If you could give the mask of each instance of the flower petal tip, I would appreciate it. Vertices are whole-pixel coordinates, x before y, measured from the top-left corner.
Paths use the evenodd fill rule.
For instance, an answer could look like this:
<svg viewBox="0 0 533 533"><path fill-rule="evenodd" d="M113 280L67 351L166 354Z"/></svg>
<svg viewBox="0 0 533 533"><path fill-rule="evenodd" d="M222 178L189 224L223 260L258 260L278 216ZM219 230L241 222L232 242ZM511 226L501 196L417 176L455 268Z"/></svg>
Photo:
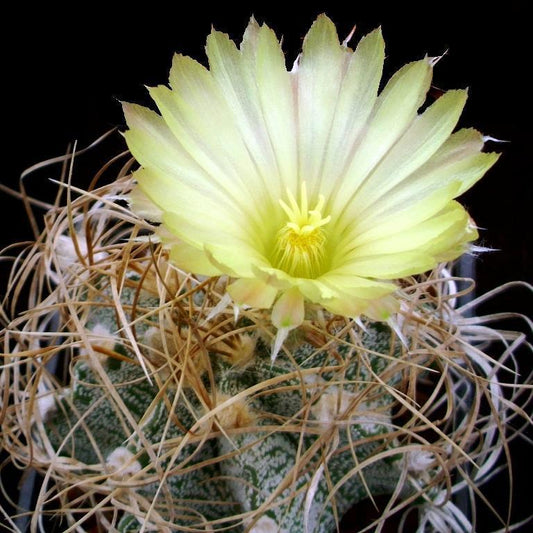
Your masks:
<svg viewBox="0 0 533 533"><path fill-rule="evenodd" d="M289 333L292 328L286 327L288 328L281 328L277 330L275 338L272 344L271 355L271 362L274 363L281 348Z"/></svg>

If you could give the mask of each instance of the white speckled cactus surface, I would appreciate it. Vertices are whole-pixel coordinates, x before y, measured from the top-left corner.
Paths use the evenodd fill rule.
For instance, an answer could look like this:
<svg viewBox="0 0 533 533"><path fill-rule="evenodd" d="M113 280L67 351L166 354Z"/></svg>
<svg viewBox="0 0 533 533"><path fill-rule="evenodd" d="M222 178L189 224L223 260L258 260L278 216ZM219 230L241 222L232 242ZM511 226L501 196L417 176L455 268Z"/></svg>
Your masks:
<svg viewBox="0 0 533 533"><path fill-rule="evenodd" d="M334 531L335 519L368 494L393 493L401 474L401 456L393 453L391 410L392 398L385 389L400 378L393 368L400 347L388 325L369 323L363 328L330 322L331 338L313 342L313 328L295 332L288 343L290 352L272 363L270 347L257 325L247 318L219 317L202 326L194 325L194 310L210 305L212 286L194 287L199 284L171 272L165 282L182 288L164 308L153 286L153 265L142 278L137 270L125 271L119 292L121 306L151 377L147 377L121 328L108 277L94 278L95 291L88 286L81 288L80 310L92 356L84 350L71 364L72 382L64 394L45 414L45 430L55 453L87 465L102 464L111 475L109 483L126 479L135 502L153 504L153 515L181 527L198 527L200 517L240 530L234 517L264 509L260 519L288 531ZM126 512L116 527L121 531L136 531L141 527L133 513ZM349 337L357 335L361 348L355 348ZM374 382L374 376L382 376L383 386Z"/></svg>

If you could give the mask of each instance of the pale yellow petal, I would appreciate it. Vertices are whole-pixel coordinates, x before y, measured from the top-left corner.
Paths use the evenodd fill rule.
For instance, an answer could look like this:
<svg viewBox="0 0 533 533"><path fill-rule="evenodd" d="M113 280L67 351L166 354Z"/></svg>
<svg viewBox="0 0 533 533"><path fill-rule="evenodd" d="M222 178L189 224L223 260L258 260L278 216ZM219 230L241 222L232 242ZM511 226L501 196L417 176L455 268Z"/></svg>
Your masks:
<svg viewBox="0 0 533 533"><path fill-rule="evenodd" d="M275 360L280 349L289 332L303 323L305 311L304 302L304 298L296 286L282 293L280 297L274 305L271 316L273 325L277 328L277 333L273 344L271 356L273 362Z"/></svg>
<svg viewBox="0 0 533 533"><path fill-rule="evenodd" d="M408 230L396 231L382 238L373 240L357 247L352 254L356 257L363 257L369 255L390 254L408 251L422 250L434 254L438 250L445 250L449 244L453 244L453 240L449 243L450 234L465 227L469 220L468 214L460 205L452 200L441 213L412 227Z"/></svg>
<svg viewBox="0 0 533 533"><path fill-rule="evenodd" d="M350 295L360 299L371 299L383 296L394 290L394 286L387 282L377 281L362 277L355 276L350 273L346 273L341 269L328 272L319 278L314 280L307 280L307 283L302 283L299 287L301 292L312 301L319 303L329 299L342 297L349 293Z"/></svg>
<svg viewBox="0 0 533 533"><path fill-rule="evenodd" d="M253 75L252 90L257 92L260 123L264 132L259 148L263 151L268 150L274 166L266 174L267 185L273 196L280 198L284 196L286 188L297 190L297 135L296 112L291 78L286 68L285 57L275 33L265 25L260 26L250 23L241 46L243 57ZM257 124L252 124L252 133L256 134L259 128ZM255 35L248 38L248 29Z"/></svg>
<svg viewBox="0 0 533 533"><path fill-rule="evenodd" d="M171 129L189 153L212 178L227 186L228 179L245 187L245 181L238 171L240 167L246 171L250 170L250 162L243 142L231 112L212 75L207 69L189 57L176 55L173 60L169 80L172 90L162 86L150 89L150 93Z"/></svg>
<svg viewBox="0 0 533 533"><path fill-rule="evenodd" d="M255 174L244 145L223 100L218 95L208 72L196 82L200 86L210 80L210 84L205 86L203 91L190 92L196 96L195 100L185 100L183 95L172 91L164 86L150 88L150 95L157 105L166 123L190 158L203 170L212 185L216 184L229 195L236 196L236 201L242 201L248 191L244 175L251 175L252 179ZM173 71L188 58L180 58L174 61ZM186 72L190 74L191 70L183 67L179 72ZM230 187L231 183L240 185L238 187Z"/></svg>
<svg viewBox="0 0 533 533"><path fill-rule="evenodd" d="M417 111L423 102L431 81L432 69L430 62L426 59L405 65L391 79L379 97L372 116L369 120L365 134L358 145L344 176L343 180L337 188L336 194L331 198L328 206L331 212L339 212L351 203L361 185L371 172L410 125L417 115Z"/></svg>
<svg viewBox="0 0 533 533"><path fill-rule="evenodd" d="M254 308L270 308L275 300L278 290L270 285L259 279L240 279L228 286L227 291L235 302L240 305L247 305Z"/></svg>
<svg viewBox="0 0 533 533"><path fill-rule="evenodd" d="M188 155L161 116L147 108L133 104L123 103L123 111L129 128L124 135L131 153L142 166L182 176L187 180L203 178L208 181L209 177Z"/></svg>
<svg viewBox="0 0 533 533"><path fill-rule="evenodd" d="M163 211L153 203L139 187L136 185L128 195L128 202L133 212L139 216L153 222L162 222Z"/></svg>
<svg viewBox="0 0 533 533"><path fill-rule="evenodd" d="M214 31L209 35L206 48L213 79L229 110L250 159L253 163L255 177L246 179L251 180L255 188L276 204L285 189L283 178L294 179L294 174L296 157L294 136L295 124L291 111L292 103L292 93L279 42L271 30L265 26L260 28L253 18L248 27L240 51L225 33ZM274 106L273 98L278 98L279 108Z"/></svg>
<svg viewBox="0 0 533 533"><path fill-rule="evenodd" d="M320 279L312 280L300 286L300 291L310 300L323 306L331 312L342 316L357 317L364 313L373 301L381 299L396 290L396 286L391 283L381 282L341 273L336 274L328 273Z"/></svg>
<svg viewBox="0 0 533 533"><path fill-rule="evenodd" d="M183 270L187 272L208 276L216 276L224 273L210 261L204 250L196 248L183 241L172 245L171 244L169 258L171 262Z"/></svg>
<svg viewBox="0 0 533 533"><path fill-rule="evenodd" d="M451 136L448 140L428 162L410 176L404 185L413 186L443 184L451 180L458 181L460 185L457 196L462 194L476 183L494 164L501 155L497 153L482 153L483 144L479 145L477 141L480 134L474 130L461 130Z"/></svg>
<svg viewBox="0 0 533 533"><path fill-rule="evenodd" d="M243 242L238 242L230 240L219 239L218 241L212 241L205 244L205 249L210 259L220 270L233 277L253 278L256 270L261 267L268 267L269 264L263 255L258 250L258 248Z"/></svg>
<svg viewBox="0 0 533 533"><path fill-rule="evenodd" d="M339 184L339 180L344 180L344 171L366 130L366 123L376 103L379 84L382 74L385 52L382 32L378 29L361 39L355 51L351 56L340 89L333 122L329 132L328 142L324 155L323 166L318 187L321 193L327 197L335 192Z"/></svg>
<svg viewBox="0 0 533 533"><path fill-rule="evenodd" d="M429 158L433 156L450 135L456 125L466 101L466 91L449 91L442 96L421 115L417 117L358 190L357 194L346 211L346 216L350 219L368 209L380 198L387 195L392 188L400 183L425 163Z"/></svg>
<svg viewBox="0 0 533 533"><path fill-rule="evenodd" d="M265 184L261 170L252 159L238 120L212 74L192 59L181 56L175 56L170 76L172 91L162 86L150 89L150 94L156 103L163 117L186 151L207 174L211 181L248 211L249 219L258 226L257 231L263 231L258 221L264 214L262 210L277 207L277 198L274 199Z"/></svg>
<svg viewBox="0 0 533 533"><path fill-rule="evenodd" d="M300 285L304 280L301 278L296 278L287 273L268 264L269 265L253 265L253 271L255 276L263 280L267 283L275 287L279 290L285 290L291 287Z"/></svg>
<svg viewBox="0 0 533 533"><path fill-rule="evenodd" d="M294 328L300 325L304 319L304 300L303 296L297 287L292 288L284 291L275 304L272 311L272 322L278 329Z"/></svg>
<svg viewBox="0 0 533 533"><path fill-rule="evenodd" d="M456 136L464 137L460 132L452 136L430 160L402 182L390 190L387 195L382 195L374 204L362 209L359 214L361 222L361 228L372 227L381 224L383 220L395 216L407 210L416 210L416 205L422 203L424 196L436 195L440 189L443 195L448 195L451 186L455 191L449 199L457 197L477 182L498 159L500 154L492 153L481 153L472 143L469 149L456 145Z"/></svg>
<svg viewBox="0 0 533 533"><path fill-rule="evenodd" d="M368 215L355 222L351 231L347 233L346 237L339 245L337 250L336 265L344 257L358 247L393 234L407 230L423 222L441 211L455 197L460 186L459 182L451 182L441 189L425 194L423 189L418 195L411 190L411 195L402 195L399 200L394 200L388 210L377 215Z"/></svg>
<svg viewBox="0 0 533 533"><path fill-rule="evenodd" d="M311 195L319 193L314 184L319 184L324 157L336 111L341 86L345 71L346 62L349 58L347 50L340 44L335 26L327 16L321 14L312 25L304 40L302 53L297 68L294 72L298 102L298 153L299 157L298 168L300 178L308 183Z"/></svg>
<svg viewBox="0 0 533 533"><path fill-rule="evenodd" d="M343 296L335 297L321 302L325 309L334 314L341 316L352 318L357 318L363 314L364 314L369 305L369 300L361 299L352 296L348 297L345 295Z"/></svg>
<svg viewBox="0 0 533 533"><path fill-rule="evenodd" d="M472 220L462 206L456 202L452 202L449 207L449 213L455 212L455 220L454 224L450 224L449 227L425 247L429 253L433 254L437 262L448 261L454 260L467 250L470 243L478 238L478 232ZM445 212L442 216L446 216Z"/></svg>
<svg viewBox="0 0 533 533"><path fill-rule="evenodd" d="M365 308L364 314L373 320L380 321L387 321L392 315L400 310L400 301L392 295L390 295L371 301L366 309Z"/></svg>
<svg viewBox="0 0 533 533"><path fill-rule="evenodd" d="M399 253L386 255L380 254L373 256L355 257L344 265L342 269L344 273L350 273L355 276L383 279L395 279L429 270L435 266L435 260L433 256L428 254L423 251L409 251Z"/></svg>
<svg viewBox="0 0 533 533"><path fill-rule="evenodd" d="M252 226L245 224L246 219L243 214L235 210L232 205L223 204L218 197L212 198L201 191L197 191L182 184L162 172L154 172L148 169L141 169L134 174L138 180L139 186L145 195L163 211L163 219L165 223L171 229L182 239L199 246L206 242L218 242L222 239L227 242L254 242L254 234L251 230ZM205 217L208 212L210 217Z"/></svg>
<svg viewBox="0 0 533 533"><path fill-rule="evenodd" d="M239 201L241 197L241 191L235 192L230 183L223 181L220 174L211 176L189 155L180 142L171 131L163 118L151 110L132 104L122 104L129 129L124 134L130 150L140 164L145 168L150 170L151 174L161 172L174 179L175 187L179 187L183 197L187 197L187 186L207 196L211 197L224 204L230 203L235 208L250 215L251 211L246 205ZM135 176L142 182L141 173Z"/></svg>

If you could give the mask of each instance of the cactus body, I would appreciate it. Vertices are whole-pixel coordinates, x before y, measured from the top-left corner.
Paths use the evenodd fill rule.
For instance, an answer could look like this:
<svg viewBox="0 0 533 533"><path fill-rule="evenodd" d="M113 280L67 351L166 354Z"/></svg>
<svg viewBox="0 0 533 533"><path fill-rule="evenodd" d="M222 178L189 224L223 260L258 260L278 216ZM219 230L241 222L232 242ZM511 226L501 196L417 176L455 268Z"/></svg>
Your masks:
<svg viewBox="0 0 533 533"><path fill-rule="evenodd" d="M135 272L128 275L120 293L120 303L134 327L137 345L149 364L143 369L123 332L104 276L97 284L98 294L85 293L85 329L90 342L72 362L72 379L47 418L48 435L57 455L70 457L89 471L101 464L112 481L132 480L117 529L124 533L163 523L169 531L204 530L205 524L231 531L334 531L336 522L353 504L371 494L394 491L402 468L394 457L366 461L374 455L392 448L393 440L385 438L390 430L390 396L379 386L367 394L372 373L383 374L390 361L381 355L393 355L397 349L391 329L381 323L369 323L361 335L366 347L365 363L348 342L349 330L332 339L325 349L317 348L300 329L285 342L291 353L271 361L269 345L245 318L233 326L251 350L245 360L237 360L214 343L204 354L208 361L179 359L182 349L176 335L187 338L189 327L177 324L173 337L164 333L169 327L159 313L162 301L142 285L143 281ZM174 369L156 353L173 353L180 362ZM207 295L198 291L192 299L199 306ZM128 497L142 512L134 513L127 504ZM185 369L188 364L195 368L196 381ZM214 401L209 407L199 390ZM218 405L223 407L213 416L208 413Z"/></svg>

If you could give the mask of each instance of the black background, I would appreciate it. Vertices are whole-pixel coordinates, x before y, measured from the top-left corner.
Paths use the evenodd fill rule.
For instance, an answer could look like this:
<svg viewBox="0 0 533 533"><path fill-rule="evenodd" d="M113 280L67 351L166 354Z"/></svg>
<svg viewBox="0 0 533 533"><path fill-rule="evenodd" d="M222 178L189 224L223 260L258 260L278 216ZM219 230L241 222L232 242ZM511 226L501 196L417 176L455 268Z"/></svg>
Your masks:
<svg viewBox="0 0 533 533"><path fill-rule="evenodd" d="M165 83L173 52L178 51L205 62L204 41L212 25L239 41L250 15L271 26L282 39L291 65L304 35L317 14L325 12L335 21L342 39L357 24L356 39L381 24L387 46L386 77L407 62L425 56L447 53L435 69L434 85L442 89L469 87L469 100L460 125L476 127L485 134L510 142L489 147L504 154L496 165L462 200L482 230L481 243L501 251L485 254L477 260L478 293L482 293L508 280L530 280L533 269L530 241L532 228L531 143L531 89L526 79L531 63L531 29L524 2L415 2L373 3L352 1L342 7L330 2L297 7L294 13L287 11L289 5L251 3L241 9L228 4L214 6L147 2L140 8L128 3L109 2L105 4L76 2L61 10L45 6L28 9L22 3L4 16L3 60L2 165L0 179L4 184L15 185L22 170L35 163L64 153L67 144L75 140L83 147L114 126L124 127L119 100L149 104L144 86ZM533 472L526 447L518 444L511 447L515 462L517 519L531 512L529 482ZM1 245L30 236L20 204L1 193ZM530 314L532 297L524 291L513 291L483 309L487 311L512 310ZM82 182L107 158L125 147L117 134L106 155L78 159L76 178ZM486 489L498 503L505 504L508 488L501 479ZM47 190L46 178L58 176L58 168L39 173L32 181L32 191ZM479 532L499 528L489 512L481 514ZM7 27L14 32L7 37Z"/></svg>

